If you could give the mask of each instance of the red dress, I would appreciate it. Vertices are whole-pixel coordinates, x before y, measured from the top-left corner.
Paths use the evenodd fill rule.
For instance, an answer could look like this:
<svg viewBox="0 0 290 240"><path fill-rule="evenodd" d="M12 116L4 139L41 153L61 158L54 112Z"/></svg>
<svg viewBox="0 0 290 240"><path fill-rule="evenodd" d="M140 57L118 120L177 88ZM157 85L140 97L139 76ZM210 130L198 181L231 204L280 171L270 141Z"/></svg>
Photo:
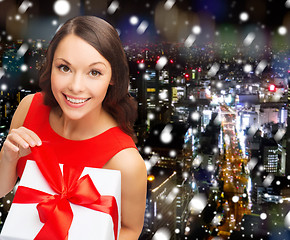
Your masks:
<svg viewBox="0 0 290 240"><path fill-rule="evenodd" d="M116 154L122 150L128 148L136 148L135 144L131 137L126 134L118 127L113 127L98 135L89 139L83 140L69 140L57 134L50 126L49 119L50 107L43 104L43 93L36 93L33 99L27 115L24 122L23 126L31 130L37 134L43 142L45 144L51 148L55 153L59 163L72 165L79 165L89 167L102 168L105 164L108 161ZM17 172L19 177L21 177L27 160L33 160L32 154L31 154L19 159L17 166Z"/></svg>

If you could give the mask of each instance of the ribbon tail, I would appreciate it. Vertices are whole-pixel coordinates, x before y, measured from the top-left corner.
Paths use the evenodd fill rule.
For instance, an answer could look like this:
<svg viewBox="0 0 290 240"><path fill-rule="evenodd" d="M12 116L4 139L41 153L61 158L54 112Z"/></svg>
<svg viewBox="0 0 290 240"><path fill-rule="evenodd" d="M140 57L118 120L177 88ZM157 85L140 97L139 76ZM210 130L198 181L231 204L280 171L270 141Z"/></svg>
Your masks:
<svg viewBox="0 0 290 240"><path fill-rule="evenodd" d="M59 166L58 162L56 161L56 157L51 150L46 144L43 144L40 149L39 147L32 148L32 153L36 163L42 174L45 178L49 184L52 189L57 193L61 193L63 189L64 184L63 181L62 173Z"/></svg>
<svg viewBox="0 0 290 240"><path fill-rule="evenodd" d="M17 189L16 193L13 200L13 203L24 203L28 204L33 203L38 203L42 201L47 198L50 198L51 196L51 195L45 192L39 190L33 189L23 186L19 186Z"/></svg>
<svg viewBox="0 0 290 240"><path fill-rule="evenodd" d="M68 234L73 218L73 213L70 204L67 200L63 198L58 202L53 213L51 215L38 234L35 238L35 240L64 240L68 239Z"/></svg>

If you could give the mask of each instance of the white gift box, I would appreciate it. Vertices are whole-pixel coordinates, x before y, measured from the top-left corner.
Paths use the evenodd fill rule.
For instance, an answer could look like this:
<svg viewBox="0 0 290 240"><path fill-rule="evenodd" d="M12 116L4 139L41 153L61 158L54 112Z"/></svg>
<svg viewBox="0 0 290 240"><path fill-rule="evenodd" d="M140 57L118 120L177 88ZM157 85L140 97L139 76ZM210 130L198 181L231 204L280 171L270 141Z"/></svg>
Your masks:
<svg viewBox="0 0 290 240"><path fill-rule="evenodd" d="M72 223L69 231L68 240L75 240L84 239L89 240L93 239L104 240L115 240L112 217L108 214L78 205L70 203L74 215ZM29 240L34 239L44 224L40 221L37 209L36 208L37 204L17 203L12 203L10 210L3 227L0 240ZM114 196L116 200L118 208L118 236L121 226L121 176L120 171L85 167L80 178L88 173L100 195ZM45 192L54 195L55 193L48 184L34 161L27 161L19 186L24 186Z"/></svg>

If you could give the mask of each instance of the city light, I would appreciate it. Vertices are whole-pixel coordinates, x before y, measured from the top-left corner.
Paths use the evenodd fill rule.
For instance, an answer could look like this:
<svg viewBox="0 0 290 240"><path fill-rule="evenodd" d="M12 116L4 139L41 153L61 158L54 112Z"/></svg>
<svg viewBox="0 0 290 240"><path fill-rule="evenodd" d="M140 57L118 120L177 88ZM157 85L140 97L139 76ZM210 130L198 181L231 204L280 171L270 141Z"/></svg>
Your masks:
<svg viewBox="0 0 290 240"><path fill-rule="evenodd" d="M276 86L274 84L270 84L268 88L270 92L276 92Z"/></svg>
<svg viewBox="0 0 290 240"><path fill-rule="evenodd" d="M155 177L153 175L149 175L147 178L149 182L150 181L151 182L155 180Z"/></svg>
<svg viewBox="0 0 290 240"><path fill-rule="evenodd" d="M268 1L264 7L258 2L251 6L234 0L230 6L209 4L210 1L201 1L197 4L189 4L185 1L134 1L129 5L121 0L113 0L108 4L93 5L93 1L79 1L74 5L69 0L56 0L49 4L50 10L43 29L36 24L40 13L49 9L36 10L45 2L34 5L32 0L24 0L15 13L6 16L1 33L0 84L0 145L5 141L13 115L20 101L27 95L38 91L39 73L52 35L63 24L66 19L80 11L100 15L114 25L121 39L129 67L124 80L130 80L129 95L136 100L138 116L134 125L134 141L147 170L147 194L144 224L140 240L199 239L241 239L249 237L255 239L273 239L286 238L290 228L290 216L288 205L290 201L289 138L289 105L290 97L289 82L290 64L287 17L290 6L290 0L284 1L282 5L275 1ZM9 200L0 199L0 229L13 198L12 193ZM12 30L13 22L29 33L24 38L18 36L23 30ZM42 39L41 35L44 28L50 36ZM30 28L39 32L39 36L32 35ZM267 14L262 17L258 10L266 10ZM9 5L10 1L0 0L1 4ZM221 24L222 19L228 19L227 23ZM125 113L132 110L121 110L128 117ZM119 76L113 71L113 77Z"/></svg>

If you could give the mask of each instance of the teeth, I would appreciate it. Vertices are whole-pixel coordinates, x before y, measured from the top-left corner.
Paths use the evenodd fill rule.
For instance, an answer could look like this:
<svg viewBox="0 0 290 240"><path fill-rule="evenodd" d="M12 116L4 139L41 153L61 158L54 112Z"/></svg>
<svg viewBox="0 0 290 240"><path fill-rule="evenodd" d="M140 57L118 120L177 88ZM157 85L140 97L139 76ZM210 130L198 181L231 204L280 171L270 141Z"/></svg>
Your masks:
<svg viewBox="0 0 290 240"><path fill-rule="evenodd" d="M67 96L66 95L66 99L72 103L74 104L78 104L83 103L89 99L74 99Z"/></svg>

